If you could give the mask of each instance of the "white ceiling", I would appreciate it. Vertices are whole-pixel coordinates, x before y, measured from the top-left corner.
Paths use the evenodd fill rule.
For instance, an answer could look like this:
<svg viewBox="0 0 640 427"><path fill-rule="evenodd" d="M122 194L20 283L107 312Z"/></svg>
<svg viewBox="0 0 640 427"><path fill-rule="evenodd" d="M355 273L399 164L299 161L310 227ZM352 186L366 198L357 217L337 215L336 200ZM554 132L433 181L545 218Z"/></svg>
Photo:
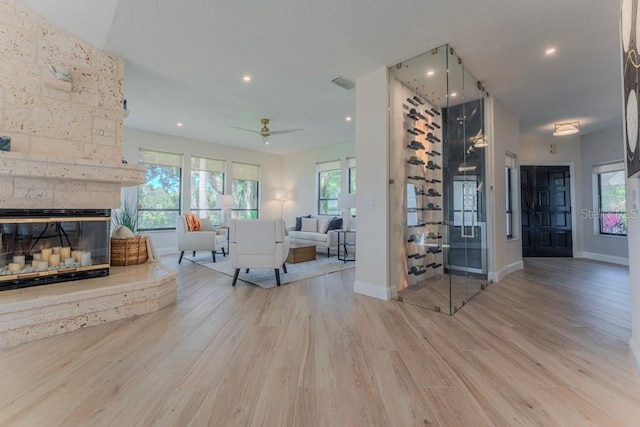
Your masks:
<svg viewBox="0 0 640 427"><path fill-rule="evenodd" d="M620 2L608 0L515 1L511 0L349 0L282 0L264 1L182 0L21 0L25 4L58 25L103 49L122 55L127 60L125 91L130 111L125 126L281 154L303 150L315 146L354 140L354 122L346 123L344 117L355 114L355 93L329 83L339 74L352 80L379 67L392 65L449 42L469 70L502 105L520 118L522 133L550 135L554 122L581 120L583 134L622 123L618 22ZM260 136L227 127L232 126L259 129L261 116L271 118L271 129L305 128L302 132L273 136L265 147ZM552 57L545 57L544 50L554 45L558 52ZM254 80L248 84L242 82L243 74L250 74Z"/></svg>

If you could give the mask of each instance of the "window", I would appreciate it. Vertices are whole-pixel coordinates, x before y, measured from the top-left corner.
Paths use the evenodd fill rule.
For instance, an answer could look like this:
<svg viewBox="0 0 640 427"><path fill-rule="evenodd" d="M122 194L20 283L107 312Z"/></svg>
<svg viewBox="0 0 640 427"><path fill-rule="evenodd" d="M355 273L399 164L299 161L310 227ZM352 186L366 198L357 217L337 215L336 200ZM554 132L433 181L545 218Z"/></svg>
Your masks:
<svg viewBox="0 0 640 427"><path fill-rule="evenodd" d="M348 178L348 186L349 184L348 193L356 193L356 158L347 158ZM356 207L350 209L350 214L355 217L356 214Z"/></svg>
<svg viewBox="0 0 640 427"><path fill-rule="evenodd" d="M333 214L336 215L340 214L338 207L338 197L341 187L341 177L340 160L326 162L317 164L318 199L318 214L323 215Z"/></svg>
<svg viewBox="0 0 640 427"><path fill-rule="evenodd" d="M221 210L216 208L216 200L218 195L224 193L224 179L225 161L192 156L191 159L191 212L201 217L207 217L215 224L221 224Z"/></svg>
<svg viewBox="0 0 640 427"><path fill-rule="evenodd" d="M599 234L627 236L627 228L626 200L624 163L617 162L595 166L594 173L597 183L597 200L598 204L597 209L600 214L595 216L598 218L598 230Z"/></svg>
<svg viewBox="0 0 640 427"><path fill-rule="evenodd" d="M182 154L169 153L140 149L139 154L139 164L147 166L146 183L138 186L138 230L152 230L175 229L176 217L180 214Z"/></svg>
<svg viewBox="0 0 640 427"><path fill-rule="evenodd" d="M232 193L234 197L236 207L233 210L236 219L257 219L259 215L258 204L259 176L260 166L256 165L234 162L232 165Z"/></svg>
<svg viewBox="0 0 640 427"><path fill-rule="evenodd" d="M348 176L348 182L349 186L348 191L350 193L355 193L356 191L356 159L354 158L347 158Z"/></svg>
<svg viewBox="0 0 640 427"><path fill-rule="evenodd" d="M516 156L511 153L507 153L505 159L505 199L506 221L506 235L508 239L514 238L514 211L516 208L516 197L515 190L517 179Z"/></svg>

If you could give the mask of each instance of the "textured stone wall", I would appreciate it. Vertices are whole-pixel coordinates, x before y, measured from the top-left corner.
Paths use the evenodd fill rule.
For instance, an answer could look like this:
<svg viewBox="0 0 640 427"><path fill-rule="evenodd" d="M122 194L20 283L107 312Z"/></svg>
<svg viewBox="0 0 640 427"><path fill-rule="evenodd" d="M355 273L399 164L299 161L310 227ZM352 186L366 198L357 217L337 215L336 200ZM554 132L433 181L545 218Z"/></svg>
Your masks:
<svg viewBox="0 0 640 427"><path fill-rule="evenodd" d="M13 0L0 0L0 134L12 137L11 151L45 159L91 160L99 168L100 164L120 164L122 157L123 84L124 62L122 58L103 51L59 29ZM84 191L91 192L93 199L106 206L91 207L119 207L119 186L107 185L109 189L104 195L99 194L102 187L88 189L82 182L65 180L44 180L40 182L2 176L0 195L0 207L54 207L66 203L68 207L86 206L88 201L82 199ZM63 67L71 72L71 87L52 78L48 68L49 64ZM49 179L62 175L53 168L47 172ZM61 199L56 201L56 189ZM31 195L37 196L30 204ZM45 163L42 168L50 167ZM15 206L11 206L13 197Z"/></svg>

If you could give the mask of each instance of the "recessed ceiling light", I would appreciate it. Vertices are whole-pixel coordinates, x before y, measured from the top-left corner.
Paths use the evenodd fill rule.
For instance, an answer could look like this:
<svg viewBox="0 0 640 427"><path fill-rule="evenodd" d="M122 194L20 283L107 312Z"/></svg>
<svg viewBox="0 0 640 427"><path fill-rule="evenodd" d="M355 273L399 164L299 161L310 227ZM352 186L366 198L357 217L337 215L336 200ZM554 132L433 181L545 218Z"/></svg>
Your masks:
<svg viewBox="0 0 640 427"><path fill-rule="evenodd" d="M350 116L346 116L345 119L348 123L349 122L352 120L352 117Z"/></svg>
<svg viewBox="0 0 640 427"><path fill-rule="evenodd" d="M247 75L244 75L243 77L243 81L246 82L250 82L251 80L251 76Z"/></svg>
<svg viewBox="0 0 640 427"><path fill-rule="evenodd" d="M428 70L430 71L427 71L426 75L428 76L432 76L436 73L432 70Z"/></svg>
<svg viewBox="0 0 640 427"><path fill-rule="evenodd" d="M554 47L552 47L545 50L545 54L548 56L552 55L556 52L556 48Z"/></svg>
<svg viewBox="0 0 640 427"><path fill-rule="evenodd" d="M183 125L183 123L182 122L178 122L177 125L178 127L182 127Z"/></svg>
<svg viewBox="0 0 640 427"><path fill-rule="evenodd" d="M453 92L452 94L451 92L451 97L456 97L457 96L457 92Z"/></svg>
<svg viewBox="0 0 640 427"><path fill-rule="evenodd" d="M265 142L265 145L269 145L269 141L267 139Z"/></svg>

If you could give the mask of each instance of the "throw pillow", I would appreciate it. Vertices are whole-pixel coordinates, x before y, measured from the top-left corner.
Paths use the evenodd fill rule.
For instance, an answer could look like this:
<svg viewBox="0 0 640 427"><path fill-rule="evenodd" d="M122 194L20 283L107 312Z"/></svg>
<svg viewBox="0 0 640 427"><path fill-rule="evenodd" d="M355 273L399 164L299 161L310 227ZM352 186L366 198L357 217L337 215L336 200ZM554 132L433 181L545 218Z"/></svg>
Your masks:
<svg viewBox="0 0 640 427"><path fill-rule="evenodd" d="M311 215L307 215L307 216L300 217L296 217L296 220L295 231L301 231L302 225L302 218L311 218Z"/></svg>
<svg viewBox="0 0 640 427"><path fill-rule="evenodd" d="M318 217L318 221L317 225L318 229L317 232L325 234L327 231L330 219L327 217Z"/></svg>
<svg viewBox="0 0 640 427"><path fill-rule="evenodd" d="M343 219L340 217L333 217L329 223L327 230L327 231L336 230L342 229L343 223Z"/></svg>
<svg viewBox="0 0 640 427"><path fill-rule="evenodd" d="M199 231L201 230L201 226L200 219L195 215L191 213L186 213L184 214L187 225L187 230L190 231Z"/></svg>
<svg viewBox="0 0 640 427"><path fill-rule="evenodd" d="M302 224L301 229L302 232L317 232L317 227L318 219L316 218L307 218L303 217L301 220Z"/></svg>

